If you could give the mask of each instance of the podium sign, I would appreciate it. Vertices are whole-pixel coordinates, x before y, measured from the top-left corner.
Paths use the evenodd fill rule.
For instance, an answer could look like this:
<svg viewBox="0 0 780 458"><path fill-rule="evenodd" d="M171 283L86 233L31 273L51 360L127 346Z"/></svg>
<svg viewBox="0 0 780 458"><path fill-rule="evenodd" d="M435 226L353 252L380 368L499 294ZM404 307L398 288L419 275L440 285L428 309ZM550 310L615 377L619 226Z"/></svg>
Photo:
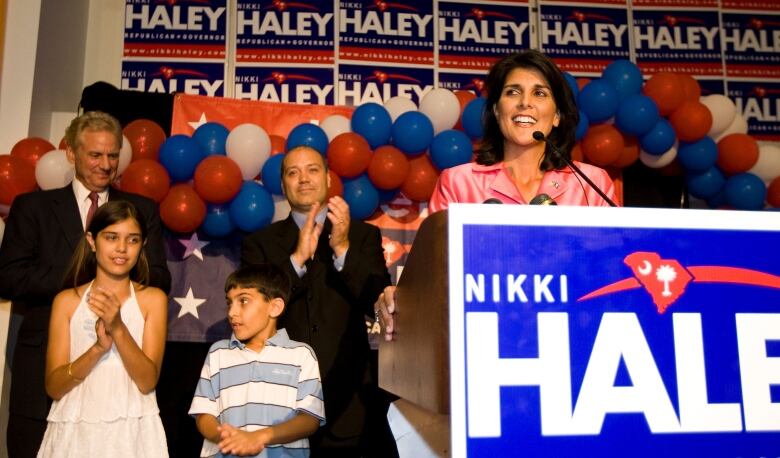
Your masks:
<svg viewBox="0 0 780 458"><path fill-rule="evenodd" d="M453 456L663 457L780 457L780 213L768 212L478 205L455 205L449 208L449 241L451 416Z"/></svg>

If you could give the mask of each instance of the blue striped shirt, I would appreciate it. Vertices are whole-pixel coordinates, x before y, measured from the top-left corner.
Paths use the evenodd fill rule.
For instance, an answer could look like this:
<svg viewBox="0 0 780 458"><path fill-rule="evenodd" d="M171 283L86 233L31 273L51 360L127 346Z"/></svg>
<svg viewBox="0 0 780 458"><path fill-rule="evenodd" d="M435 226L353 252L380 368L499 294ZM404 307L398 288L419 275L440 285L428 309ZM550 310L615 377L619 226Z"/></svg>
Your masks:
<svg viewBox="0 0 780 458"><path fill-rule="evenodd" d="M307 344L291 340L285 329L280 329L266 344L259 353L248 348L232 335L231 339L218 341L212 345L203 367L189 413L193 416L208 414L217 418L220 424L229 424L243 430L251 432L290 420L300 413L306 413L320 420L320 426L325 423L322 389L318 363L313 350ZM267 458L286 457L309 457L309 440L305 438L286 444L270 445L255 457ZM205 439L200 456L223 456L216 445Z"/></svg>

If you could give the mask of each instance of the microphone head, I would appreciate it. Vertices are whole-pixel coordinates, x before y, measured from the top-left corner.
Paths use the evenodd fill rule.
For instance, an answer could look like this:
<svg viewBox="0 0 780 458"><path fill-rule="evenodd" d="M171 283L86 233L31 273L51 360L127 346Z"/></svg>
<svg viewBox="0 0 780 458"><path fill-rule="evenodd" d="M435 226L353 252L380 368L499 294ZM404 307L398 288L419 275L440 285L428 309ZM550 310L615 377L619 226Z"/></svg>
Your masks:
<svg viewBox="0 0 780 458"><path fill-rule="evenodd" d="M484 201L483 200L483 204L503 204L503 202L496 198L489 198Z"/></svg>
<svg viewBox="0 0 780 458"><path fill-rule="evenodd" d="M545 193L543 193L534 197L529 203L531 205L557 205L557 202L555 200Z"/></svg>
<svg viewBox="0 0 780 458"><path fill-rule="evenodd" d="M532 136L535 140L540 141L545 141L545 135L540 131L534 131L532 134Z"/></svg>

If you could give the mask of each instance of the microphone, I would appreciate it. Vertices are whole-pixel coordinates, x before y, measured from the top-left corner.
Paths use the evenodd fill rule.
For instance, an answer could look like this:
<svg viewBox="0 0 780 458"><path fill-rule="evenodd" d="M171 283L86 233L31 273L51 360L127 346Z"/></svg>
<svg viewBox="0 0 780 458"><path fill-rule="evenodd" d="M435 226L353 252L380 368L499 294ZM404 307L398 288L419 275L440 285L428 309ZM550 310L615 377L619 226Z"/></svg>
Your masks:
<svg viewBox="0 0 780 458"><path fill-rule="evenodd" d="M535 140L545 143L550 146L552 151L562 159L567 165L570 168L579 176L584 179L589 186L593 189L612 207L617 207L617 205L585 174L568 158L561 152L557 146L547 140L541 131L534 131L532 135Z"/></svg>
<svg viewBox="0 0 780 458"><path fill-rule="evenodd" d="M556 206L557 202L546 193L541 193L533 198L528 204L532 205Z"/></svg>
<svg viewBox="0 0 780 458"><path fill-rule="evenodd" d="M484 204L503 204L503 202L496 198L489 198L482 202Z"/></svg>

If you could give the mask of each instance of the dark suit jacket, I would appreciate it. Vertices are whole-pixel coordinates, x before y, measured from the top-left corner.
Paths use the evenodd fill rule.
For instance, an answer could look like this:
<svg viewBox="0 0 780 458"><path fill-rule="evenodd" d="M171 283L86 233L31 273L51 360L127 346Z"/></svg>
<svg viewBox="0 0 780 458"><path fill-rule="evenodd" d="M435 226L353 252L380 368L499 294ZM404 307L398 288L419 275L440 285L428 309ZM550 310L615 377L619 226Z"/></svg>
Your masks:
<svg viewBox="0 0 780 458"><path fill-rule="evenodd" d="M49 320L53 298L62 289L64 276L71 257L84 233L74 192L71 184L59 189L29 193L17 197L11 207L0 252L0 297L14 301L14 311L23 315L13 358L13 375L10 399L10 413L17 415L44 420L48 413L48 404L44 386L45 362ZM134 204L146 223L148 232L146 250L150 267L150 284L169 292L171 279L168 271L159 215L154 201L141 196L110 189L109 200L127 200Z"/></svg>
<svg viewBox="0 0 780 458"><path fill-rule="evenodd" d="M373 316L373 305L380 292L390 283L382 248L380 231L374 226L354 220L350 223L349 237L350 245L343 268L339 273L333 266L333 252L328 243L331 225L326 219L314 259L306 262L307 272L302 279L298 277L290 261L298 239L299 229L291 216L244 238L242 250L242 266L265 262L274 264L286 271L292 282L292 295L278 323L278 328L285 328L292 339L304 342L312 346L318 359L322 378L327 421L324 433L332 439L343 439L356 445L364 425L366 392L375 382L370 375L369 366L370 353L364 315Z"/></svg>

